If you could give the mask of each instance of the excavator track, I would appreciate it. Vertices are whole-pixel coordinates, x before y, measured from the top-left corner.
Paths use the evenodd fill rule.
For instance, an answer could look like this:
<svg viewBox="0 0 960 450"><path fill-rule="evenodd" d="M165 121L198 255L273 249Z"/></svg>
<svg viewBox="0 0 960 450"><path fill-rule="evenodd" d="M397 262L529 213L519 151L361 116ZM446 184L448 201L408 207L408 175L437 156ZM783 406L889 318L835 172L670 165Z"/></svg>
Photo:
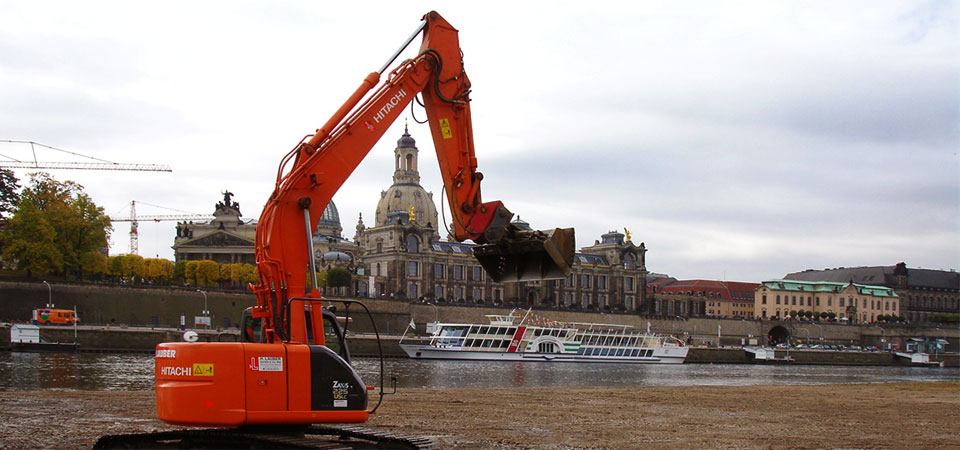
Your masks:
<svg viewBox="0 0 960 450"><path fill-rule="evenodd" d="M342 450L375 450L379 449L426 450L433 450L437 448L432 439L351 426L338 427L313 425L306 428L291 432L279 432L219 429L182 430L135 434L102 436L94 445L93 449L232 449L237 448L248 449L272 449L276 448Z"/></svg>

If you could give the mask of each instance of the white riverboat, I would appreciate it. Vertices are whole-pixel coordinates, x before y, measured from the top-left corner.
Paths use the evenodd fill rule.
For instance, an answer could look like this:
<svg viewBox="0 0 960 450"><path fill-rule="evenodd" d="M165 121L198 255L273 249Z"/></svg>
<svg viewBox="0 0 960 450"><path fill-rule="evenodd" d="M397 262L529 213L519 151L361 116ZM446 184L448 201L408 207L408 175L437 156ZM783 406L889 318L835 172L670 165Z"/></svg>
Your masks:
<svg viewBox="0 0 960 450"><path fill-rule="evenodd" d="M682 341L672 336L646 332L622 325L587 323L565 323L535 317L531 320L529 310L523 318L512 312L508 315L488 315L489 325L476 324L436 323L428 344L408 344L400 343L400 347L413 359L574 362L612 363L681 364L689 351Z"/></svg>

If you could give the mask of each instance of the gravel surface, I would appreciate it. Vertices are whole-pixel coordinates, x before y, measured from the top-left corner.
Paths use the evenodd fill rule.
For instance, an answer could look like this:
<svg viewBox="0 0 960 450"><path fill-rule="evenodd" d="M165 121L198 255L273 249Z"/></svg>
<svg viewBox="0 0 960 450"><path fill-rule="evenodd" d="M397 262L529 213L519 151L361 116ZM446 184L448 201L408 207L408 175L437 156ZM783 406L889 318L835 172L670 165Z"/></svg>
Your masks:
<svg viewBox="0 0 960 450"><path fill-rule="evenodd" d="M960 448L960 382L811 386L774 386L620 387L485 389L402 389L398 395L388 396L378 413L364 427L432 437L441 448L510 450L517 449L763 448L868 448L923 449ZM175 429L154 419L153 392L49 391L0 391L0 449L89 449L100 435Z"/></svg>

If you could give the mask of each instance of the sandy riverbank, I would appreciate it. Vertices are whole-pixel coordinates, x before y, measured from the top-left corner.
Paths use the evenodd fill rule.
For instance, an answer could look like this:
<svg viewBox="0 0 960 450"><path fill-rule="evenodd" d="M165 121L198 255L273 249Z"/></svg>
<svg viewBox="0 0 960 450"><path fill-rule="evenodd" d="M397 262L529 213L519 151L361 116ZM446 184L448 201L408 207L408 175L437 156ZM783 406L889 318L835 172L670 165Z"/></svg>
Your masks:
<svg viewBox="0 0 960 450"><path fill-rule="evenodd" d="M960 382L809 386L698 387L666 388L662 387L473 389L405 389L388 399L367 427L433 437L441 448L474 449L543 449L720 448L896 448L911 449L960 448ZM0 449L89 448L100 435L171 429L154 418L153 392L5 391L0 393Z"/></svg>

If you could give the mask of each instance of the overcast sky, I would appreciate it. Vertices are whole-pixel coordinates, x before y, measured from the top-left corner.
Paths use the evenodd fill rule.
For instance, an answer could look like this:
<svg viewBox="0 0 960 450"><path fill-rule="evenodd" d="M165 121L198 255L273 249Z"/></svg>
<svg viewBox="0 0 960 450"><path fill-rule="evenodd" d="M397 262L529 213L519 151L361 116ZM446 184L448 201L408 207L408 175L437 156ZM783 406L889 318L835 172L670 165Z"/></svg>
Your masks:
<svg viewBox="0 0 960 450"><path fill-rule="evenodd" d="M467 72L473 83L473 124L485 202L498 199L535 228L576 227L578 247L590 245L606 231L630 229L634 243L646 242L648 270L686 279L765 280L808 268L906 263L911 267L957 269L960 252L960 16L956 2L865 1L651 2L486 2L446 2L438 12L458 29ZM437 2L176 2L0 2L0 139L28 140L116 162L169 164L173 173L52 171L56 179L77 181L110 216L128 216L131 199L138 201L138 215L172 213L146 204L210 215L225 189L234 193L245 218L256 219L273 186L278 161L299 139L324 123L368 73L379 68ZM404 128L400 119L335 197L346 237L352 238L359 213L370 227L380 192L391 185L393 149ZM173 258L174 222L141 223L139 247L142 256ZM439 199L441 182L427 126L409 122L421 153L422 184ZM128 252L128 223L115 224L110 254ZM0 143L0 156L29 159L29 147ZM76 158L47 151L37 155L43 161L72 161ZM413 57L420 38L404 56ZM24 182L28 171L15 171Z"/></svg>

